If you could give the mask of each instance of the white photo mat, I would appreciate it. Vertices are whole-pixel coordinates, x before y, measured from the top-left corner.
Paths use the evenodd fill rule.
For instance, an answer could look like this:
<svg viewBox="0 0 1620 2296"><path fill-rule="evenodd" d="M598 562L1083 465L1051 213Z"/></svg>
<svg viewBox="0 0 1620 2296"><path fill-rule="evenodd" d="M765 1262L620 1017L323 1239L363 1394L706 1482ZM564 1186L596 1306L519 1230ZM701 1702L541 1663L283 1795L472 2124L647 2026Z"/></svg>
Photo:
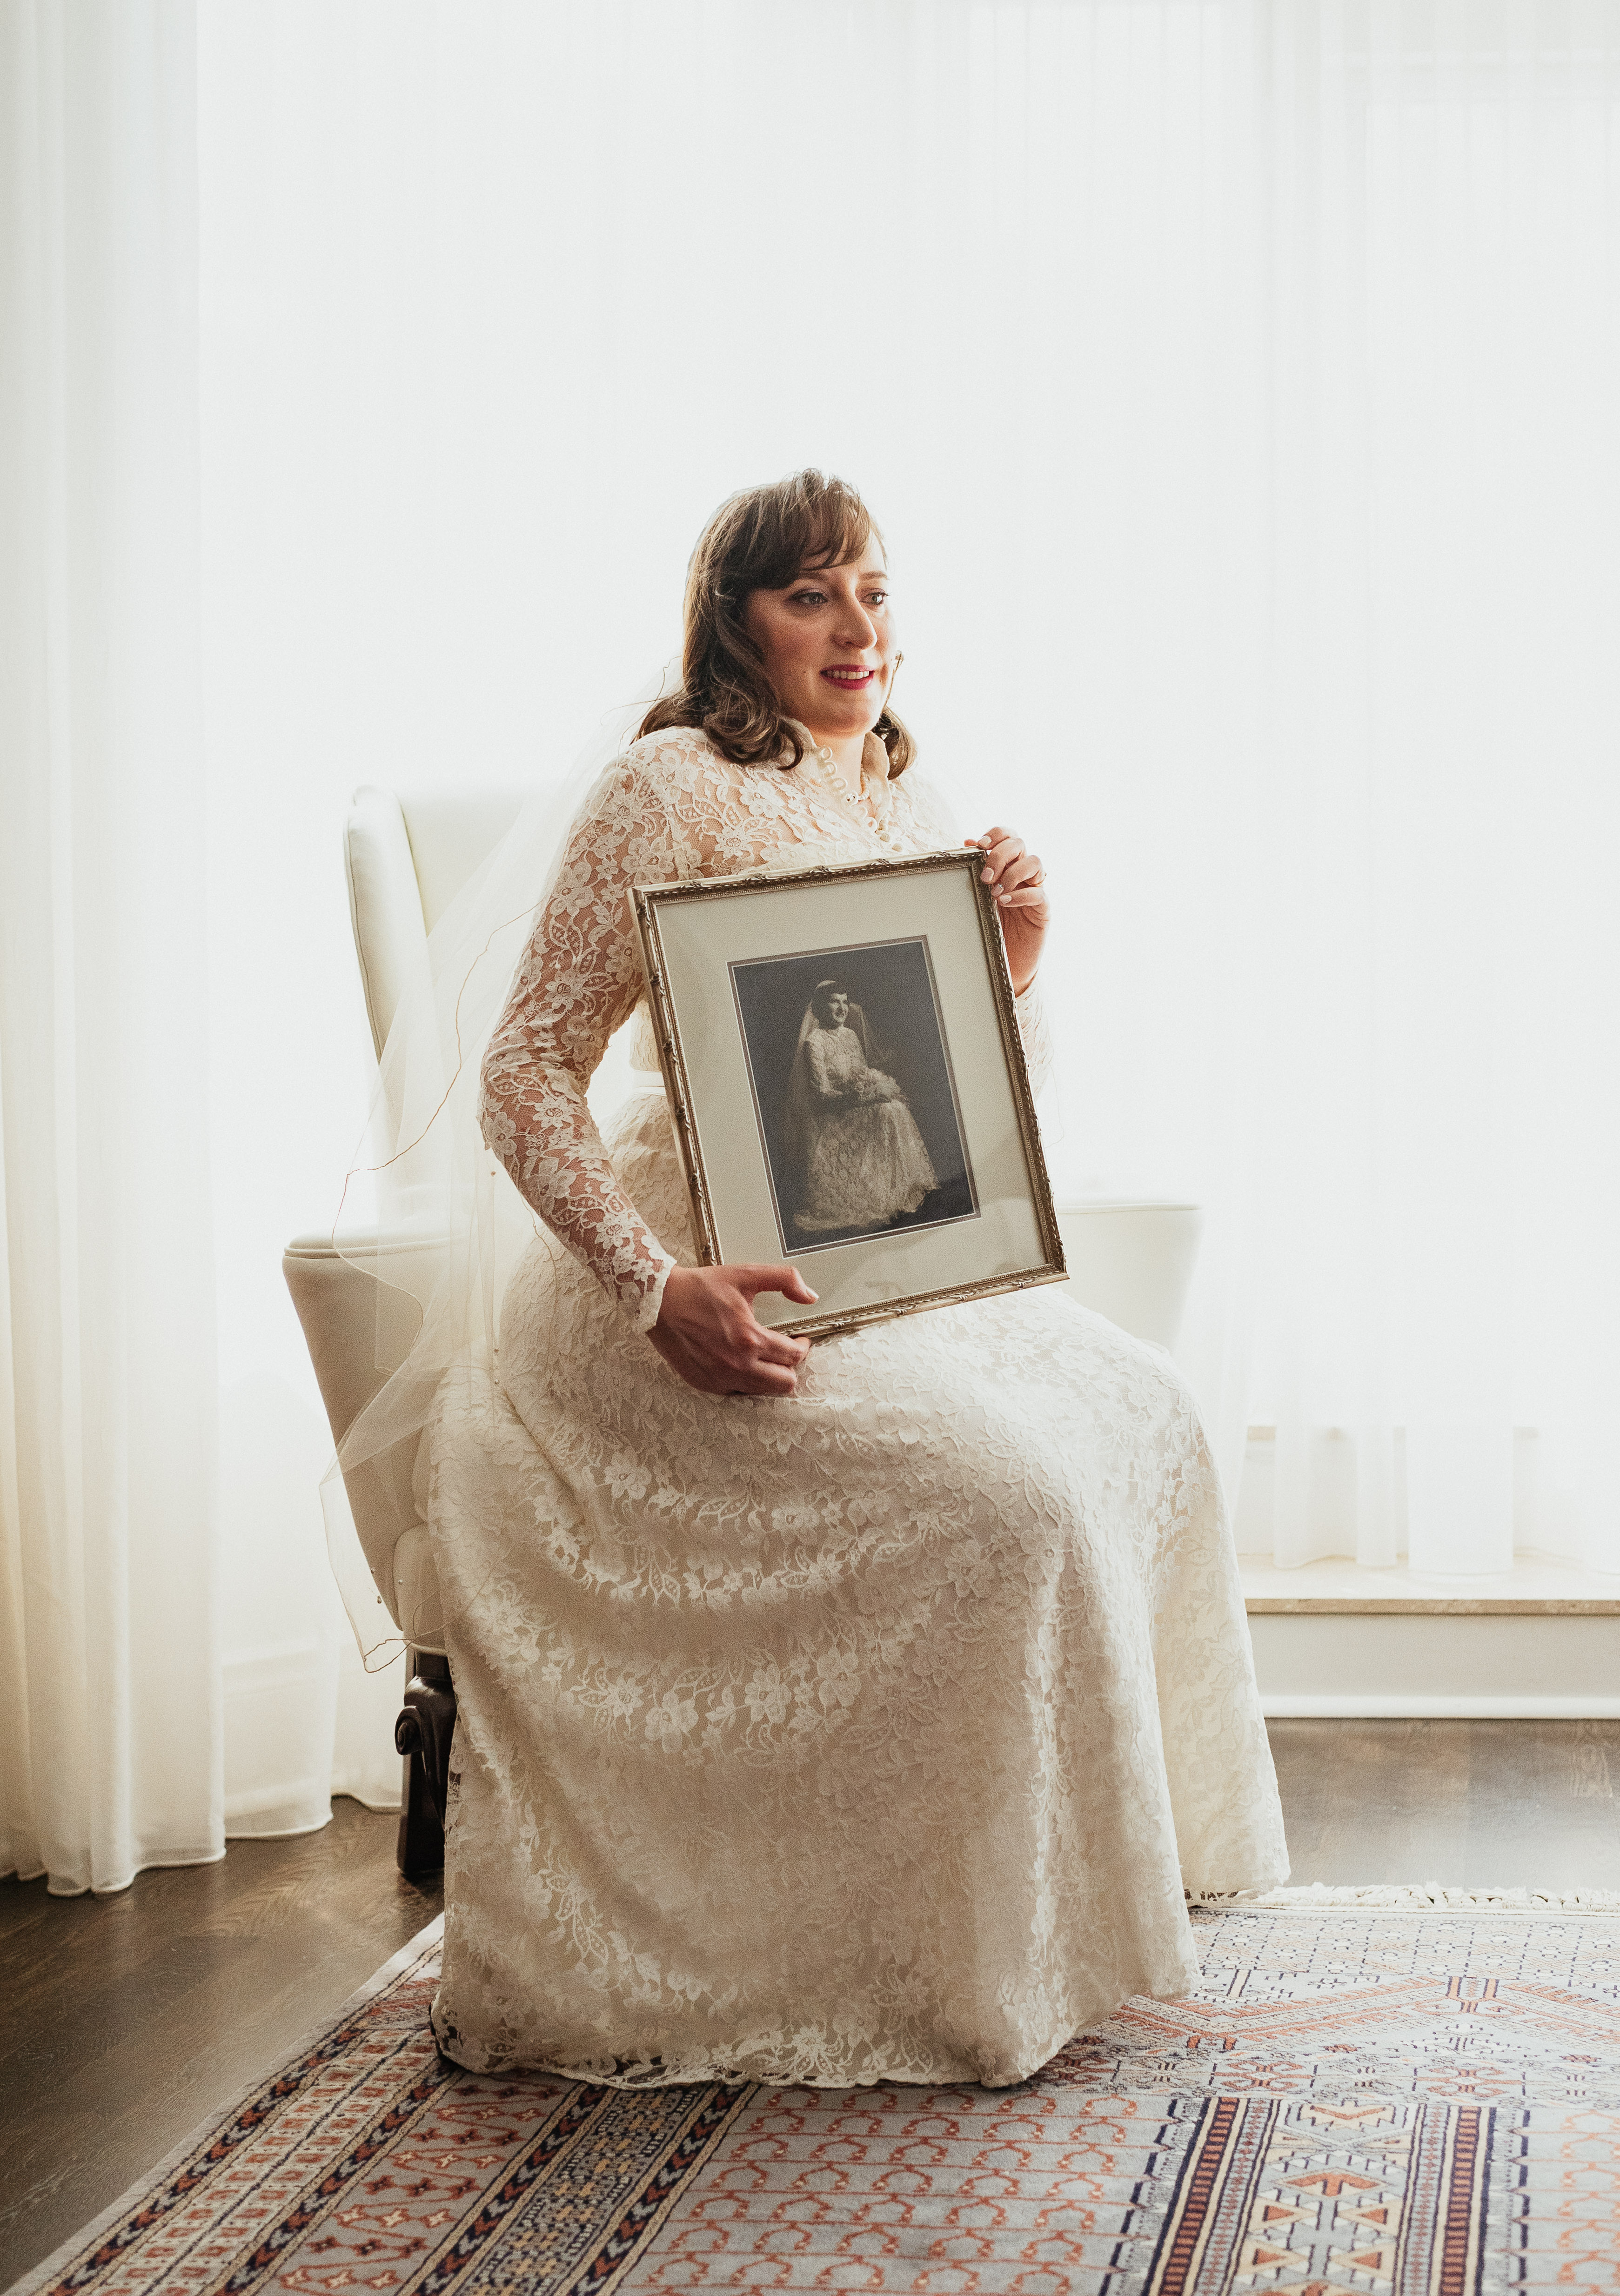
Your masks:
<svg viewBox="0 0 1620 2296"><path fill-rule="evenodd" d="M950 1301L1064 1278L1065 1270L994 901L979 878L983 855L968 850L896 861L636 888L634 898L660 1054L693 1203L695 1228L706 1262L795 1262L819 1299L814 1310L762 1293L755 1312L768 1326L813 1333ZM868 984L875 1033L906 1036L895 1065L930 1071L932 1103L925 1114L943 1170L952 1135L929 1036L935 1010L965 1167L965 1189L941 1190L895 1228L835 1240L795 1230L772 1136L771 1044L745 1036L747 984L779 967L786 982L844 972ZM773 1059L778 1084L790 1046L784 1039ZM804 1005L801 985L780 1025ZM885 965L899 993L885 1001Z"/></svg>

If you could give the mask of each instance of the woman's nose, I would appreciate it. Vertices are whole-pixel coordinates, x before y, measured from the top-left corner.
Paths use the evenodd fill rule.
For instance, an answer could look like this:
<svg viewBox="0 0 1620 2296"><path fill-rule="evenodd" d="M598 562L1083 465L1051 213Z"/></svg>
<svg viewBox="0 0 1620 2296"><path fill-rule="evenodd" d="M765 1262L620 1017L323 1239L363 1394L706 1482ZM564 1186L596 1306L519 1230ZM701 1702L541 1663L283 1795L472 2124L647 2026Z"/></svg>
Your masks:
<svg viewBox="0 0 1620 2296"><path fill-rule="evenodd" d="M839 640L863 651L876 644L877 637L875 624L858 602L853 601L847 604L845 619L838 632Z"/></svg>

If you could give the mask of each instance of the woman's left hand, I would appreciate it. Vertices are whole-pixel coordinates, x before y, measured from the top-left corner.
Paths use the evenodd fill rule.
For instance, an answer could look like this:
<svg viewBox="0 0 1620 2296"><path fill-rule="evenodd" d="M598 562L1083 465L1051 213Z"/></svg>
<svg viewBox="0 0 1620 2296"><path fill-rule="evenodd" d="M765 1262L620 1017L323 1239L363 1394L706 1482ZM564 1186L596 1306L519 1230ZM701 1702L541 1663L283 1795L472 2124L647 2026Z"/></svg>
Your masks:
<svg viewBox="0 0 1620 2296"><path fill-rule="evenodd" d="M983 882L994 887L1014 991L1021 995L1035 976L1051 914L1044 882L1044 871L1038 857L1028 853L1021 839L1011 830L998 825L964 843L984 849Z"/></svg>

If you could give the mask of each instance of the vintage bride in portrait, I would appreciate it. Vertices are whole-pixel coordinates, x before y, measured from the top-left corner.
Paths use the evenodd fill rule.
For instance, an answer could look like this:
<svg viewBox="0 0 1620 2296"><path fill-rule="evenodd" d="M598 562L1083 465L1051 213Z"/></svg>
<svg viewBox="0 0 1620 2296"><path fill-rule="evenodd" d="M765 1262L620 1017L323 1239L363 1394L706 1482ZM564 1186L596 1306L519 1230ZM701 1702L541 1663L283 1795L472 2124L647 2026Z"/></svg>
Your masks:
<svg viewBox="0 0 1620 2296"><path fill-rule="evenodd" d="M691 555L679 670L605 742L588 789L542 791L433 935L431 979L384 1053L378 1204L407 1239L385 1273L422 1311L412 1352L343 1446L344 1470L402 1479L427 1520L458 1705L446 1834L445 1964L432 2017L444 2052L474 2069L533 2068L613 2082L1018 2082L1131 1995L1182 1995L1199 1977L1184 1893L1266 1889L1288 1866L1231 1532L1209 1444L1175 1364L1051 1286L930 1309L808 1343L759 1321L756 1296L815 1297L794 1265L700 1266L681 1162L649 1030L632 887L976 846L999 914L1031 1080L1051 1064L1040 971L1050 913L1044 869L1010 827L953 827L891 699L898 625L881 535L850 487L810 470L724 502ZM811 1220L917 1202L933 1171L912 1112L829 978L803 1046ZM628 1042L635 1086L597 1122L592 1079ZM1070 746L1054 739L1048 770L1073 774Z"/></svg>
<svg viewBox="0 0 1620 2296"><path fill-rule="evenodd" d="M880 1226L917 1210L938 1181L904 1091L895 1078L878 1068L864 1013L841 979L828 978L816 985L801 1022L786 1098L784 1145L802 1190L791 1223L797 1234L810 1236Z"/></svg>

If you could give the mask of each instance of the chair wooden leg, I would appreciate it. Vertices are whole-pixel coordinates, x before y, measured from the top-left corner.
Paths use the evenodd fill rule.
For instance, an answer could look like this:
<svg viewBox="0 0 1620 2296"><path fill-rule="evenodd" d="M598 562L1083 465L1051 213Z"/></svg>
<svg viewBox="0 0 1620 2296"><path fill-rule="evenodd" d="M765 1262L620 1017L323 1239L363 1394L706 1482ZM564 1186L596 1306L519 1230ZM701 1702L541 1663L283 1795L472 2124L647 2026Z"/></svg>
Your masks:
<svg viewBox="0 0 1620 2296"><path fill-rule="evenodd" d="M414 1652L402 1712L396 1724L396 1743L405 1762L397 1857L398 1869L407 1879L437 1872L444 1866L444 1833L450 1758L457 1702L446 1657Z"/></svg>

